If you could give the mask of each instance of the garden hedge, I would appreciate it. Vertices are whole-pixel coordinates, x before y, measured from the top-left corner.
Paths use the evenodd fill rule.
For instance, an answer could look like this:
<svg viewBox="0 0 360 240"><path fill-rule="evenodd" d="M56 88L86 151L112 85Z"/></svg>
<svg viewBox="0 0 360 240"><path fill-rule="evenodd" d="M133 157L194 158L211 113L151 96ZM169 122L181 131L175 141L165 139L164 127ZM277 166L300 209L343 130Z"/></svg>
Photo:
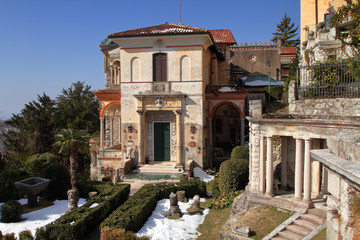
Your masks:
<svg viewBox="0 0 360 240"><path fill-rule="evenodd" d="M249 161L246 159L231 159L222 163L220 167L219 174L219 185L221 192L229 193L230 192L243 189L247 185L248 181L249 173Z"/></svg>
<svg viewBox="0 0 360 240"><path fill-rule="evenodd" d="M165 198L168 198L170 193L182 190L186 191L186 197L190 198L198 194L202 197L206 197L206 184L198 179L191 180L182 182L175 184L155 184L157 185L149 184L145 185L141 188L130 198L123 205L118 208L101 224L101 228L108 227L114 229L124 229L127 231L137 232L144 224L150 216L155 208L158 201Z"/></svg>
<svg viewBox="0 0 360 240"><path fill-rule="evenodd" d="M79 184L79 190L80 188L83 195L87 189L91 191L101 190L97 196L91 199L81 207L75 209L61 217L52 223L46 225L44 229L40 229L39 231L45 231L41 233L43 239L54 239L71 240L82 239L86 234L100 223L115 209L126 201L130 192L130 184L121 184L113 186L107 183L95 182L93 181L88 184ZM97 202L98 205L94 207L90 207Z"/></svg>
<svg viewBox="0 0 360 240"><path fill-rule="evenodd" d="M231 153L231 159L244 159L249 160L249 148L244 146L238 146L234 147Z"/></svg>

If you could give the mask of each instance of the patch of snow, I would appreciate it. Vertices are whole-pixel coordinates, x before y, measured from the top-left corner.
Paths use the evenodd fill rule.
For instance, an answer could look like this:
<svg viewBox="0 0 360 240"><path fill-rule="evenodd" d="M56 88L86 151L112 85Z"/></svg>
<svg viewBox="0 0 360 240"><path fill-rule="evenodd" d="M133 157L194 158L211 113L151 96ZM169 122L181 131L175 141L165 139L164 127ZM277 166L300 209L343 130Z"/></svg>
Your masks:
<svg viewBox="0 0 360 240"><path fill-rule="evenodd" d="M198 213L193 215L188 214L186 210L190 207L194 200L190 198L188 203L179 202L179 206L181 211L184 215L180 218L175 220L166 218L164 213L169 210L170 206L170 199L164 199L159 201L158 201L157 205L151 216L141 229L136 233L136 236L141 236L145 235L149 236L153 240L160 240L164 239L173 240L183 239L181 240L190 239L196 239L200 234L196 229L202 224L206 216L209 212L209 208L204 208L203 214ZM201 198L201 202L206 202L205 198Z"/></svg>
<svg viewBox="0 0 360 240"><path fill-rule="evenodd" d="M94 208L99 205L98 203L94 203L88 208Z"/></svg>
<svg viewBox="0 0 360 240"><path fill-rule="evenodd" d="M169 29L159 30L154 30L150 32L154 34L158 33L162 33L175 32L192 32L194 31L190 29L178 28L167 28Z"/></svg>
<svg viewBox="0 0 360 240"><path fill-rule="evenodd" d="M199 177L201 181L208 182L212 181L214 178L214 176L209 175L204 171L200 168L199 167L195 167L193 171L195 177Z"/></svg>
<svg viewBox="0 0 360 240"><path fill-rule="evenodd" d="M30 230L35 237L35 232L37 228L44 226L54 221L58 218L62 216L67 210L68 200L56 200L52 206L28 213L22 215L22 218L27 219L23 221L15 223L4 223L0 222L0 228L3 234L11 233L13 232L17 235L24 230ZM78 207L86 203L86 199L80 198L79 200ZM25 200L27 204L27 199L25 199Z"/></svg>
<svg viewBox="0 0 360 240"><path fill-rule="evenodd" d="M212 195L212 191L207 190L206 193L208 197L211 197Z"/></svg>
<svg viewBox="0 0 360 240"><path fill-rule="evenodd" d="M236 90L230 87L222 87L217 91L222 92L236 92Z"/></svg>

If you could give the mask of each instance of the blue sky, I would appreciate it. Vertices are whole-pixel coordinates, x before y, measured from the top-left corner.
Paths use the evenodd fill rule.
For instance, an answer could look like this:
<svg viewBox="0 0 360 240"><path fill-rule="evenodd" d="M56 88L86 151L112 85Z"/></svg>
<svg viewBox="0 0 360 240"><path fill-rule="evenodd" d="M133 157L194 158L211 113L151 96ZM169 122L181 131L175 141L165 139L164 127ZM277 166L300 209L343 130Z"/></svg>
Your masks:
<svg viewBox="0 0 360 240"><path fill-rule="evenodd" d="M6 120L14 113L19 113L26 103L36 99L38 94L45 93L54 99L60 93L62 89L70 87L73 82L84 81L91 86L93 90L104 88L103 57L98 45L110 33L160 24L167 22L179 23L179 0L110 0L104 1L92 0L0 0L0 120ZM182 0L182 21L185 25L209 29L217 29L226 28L230 29L238 43L253 42L268 42L272 37L272 33L276 31L276 27L286 12L298 26L300 22L300 1L292 0L283 0L269 1L265 0L251 1L240 0L234 1L225 0L221 1L209 0Z"/></svg>

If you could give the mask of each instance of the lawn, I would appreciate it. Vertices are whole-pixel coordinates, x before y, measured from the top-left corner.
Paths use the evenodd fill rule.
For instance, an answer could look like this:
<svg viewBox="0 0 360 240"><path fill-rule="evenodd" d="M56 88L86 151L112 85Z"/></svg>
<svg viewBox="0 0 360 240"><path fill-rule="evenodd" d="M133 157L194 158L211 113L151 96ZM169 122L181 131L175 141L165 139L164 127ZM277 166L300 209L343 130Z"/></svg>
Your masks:
<svg viewBox="0 0 360 240"><path fill-rule="evenodd" d="M223 209L210 209L209 213L206 217L202 225L197 229L201 234L197 239L210 240L215 239L219 239L219 233L223 226L225 222L229 219L231 207ZM206 203L202 203L202 207L206 207L210 206L210 205L213 200L213 198L207 198Z"/></svg>
<svg viewBox="0 0 360 240"><path fill-rule="evenodd" d="M236 226L240 227L249 226L252 232L252 238L257 240L261 239L270 233L270 232L287 219L294 213L289 211L280 210L274 207L265 206L262 206L252 209L247 212L235 223L230 227L225 230L231 231L232 227L236 225Z"/></svg>

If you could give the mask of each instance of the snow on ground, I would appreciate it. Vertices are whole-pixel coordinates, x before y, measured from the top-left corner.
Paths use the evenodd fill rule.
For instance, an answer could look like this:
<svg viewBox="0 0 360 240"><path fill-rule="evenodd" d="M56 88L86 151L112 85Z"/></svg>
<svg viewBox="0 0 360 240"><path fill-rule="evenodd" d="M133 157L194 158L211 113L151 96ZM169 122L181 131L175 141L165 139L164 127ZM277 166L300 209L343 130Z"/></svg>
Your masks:
<svg viewBox="0 0 360 240"><path fill-rule="evenodd" d="M200 168L199 167L195 167L193 171L195 177L199 177L201 181L208 182L212 181L214 178L214 176L209 175L204 171Z"/></svg>
<svg viewBox="0 0 360 240"><path fill-rule="evenodd" d="M194 200L190 198L188 203L179 202L179 206L181 211L184 215L180 218L176 220L172 220L164 217L166 211L168 211L170 207L170 199L164 199L157 202L157 206L148 220L136 235L139 236L146 235L151 237L151 240L160 240L164 239L173 240L183 239L181 240L190 239L196 239L200 234L196 229L202 224L206 216L209 212L209 208L204 208L203 214L198 213L193 215L188 214L186 210L190 207ZM201 202L206 202L205 198L201 198Z"/></svg>
<svg viewBox="0 0 360 240"><path fill-rule="evenodd" d="M4 223L0 222L0 228L3 234L10 233L14 232L17 236L20 231L26 230L30 230L34 237L36 229L54 221L65 213L67 209L68 200L56 200L52 206L28 213L22 215L22 218L27 220L15 223ZM86 199L81 198L79 201L78 206L80 206L86 203ZM22 204L27 204L27 199L21 199L18 201Z"/></svg>

